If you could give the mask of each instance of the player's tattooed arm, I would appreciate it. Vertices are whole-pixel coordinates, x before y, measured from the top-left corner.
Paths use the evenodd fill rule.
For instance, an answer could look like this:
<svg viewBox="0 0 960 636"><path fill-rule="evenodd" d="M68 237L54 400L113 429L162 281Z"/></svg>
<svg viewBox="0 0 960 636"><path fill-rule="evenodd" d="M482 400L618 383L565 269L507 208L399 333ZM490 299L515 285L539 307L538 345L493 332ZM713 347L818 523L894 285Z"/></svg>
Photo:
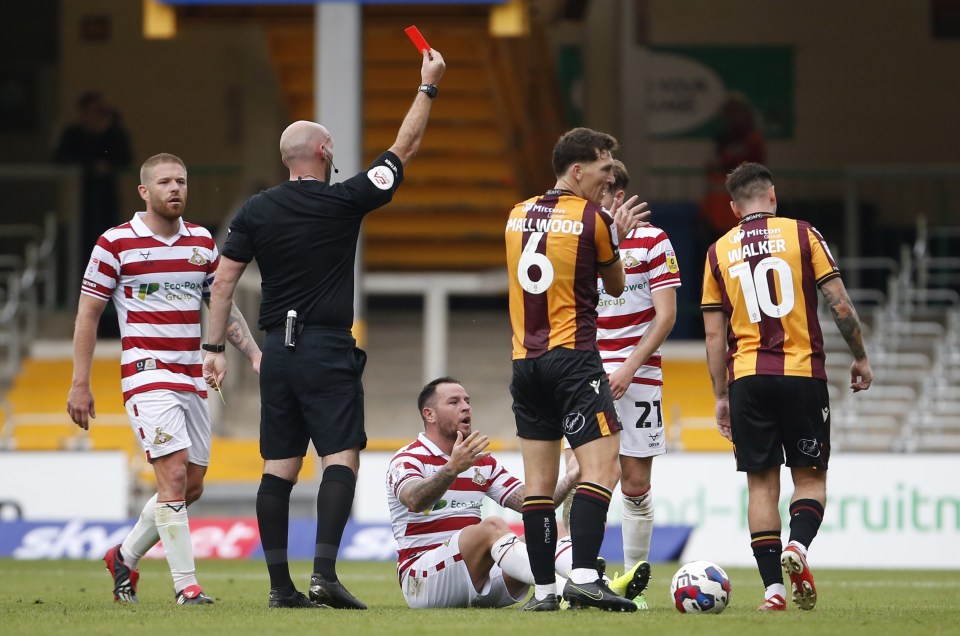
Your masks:
<svg viewBox="0 0 960 636"><path fill-rule="evenodd" d="M260 349L253 337L249 328L242 314L235 304L231 303L231 308L227 323L227 340L238 350L251 360L260 355Z"/></svg>
<svg viewBox="0 0 960 636"><path fill-rule="evenodd" d="M490 454L486 449L489 444L489 437L473 430L465 439L459 430L448 461L437 473L425 479L416 482L402 489L398 496L401 502L410 510L419 512L428 509L446 493L460 474Z"/></svg>
<svg viewBox="0 0 960 636"><path fill-rule="evenodd" d="M510 494L503 504L505 508L518 512L522 512L522 504L526 493L525 486L522 485Z"/></svg>
<svg viewBox="0 0 960 636"><path fill-rule="evenodd" d="M855 308L847 293L844 285L840 277L836 277L823 283L820 287L821 292L824 297L836 324L841 334L856 360L864 360L866 356L862 335L861 324Z"/></svg>
<svg viewBox="0 0 960 636"><path fill-rule="evenodd" d="M430 508L449 490L458 475L448 462L441 470L427 478L415 481L401 490L399 494L399 499L410 511L421 512Z"/></svg>

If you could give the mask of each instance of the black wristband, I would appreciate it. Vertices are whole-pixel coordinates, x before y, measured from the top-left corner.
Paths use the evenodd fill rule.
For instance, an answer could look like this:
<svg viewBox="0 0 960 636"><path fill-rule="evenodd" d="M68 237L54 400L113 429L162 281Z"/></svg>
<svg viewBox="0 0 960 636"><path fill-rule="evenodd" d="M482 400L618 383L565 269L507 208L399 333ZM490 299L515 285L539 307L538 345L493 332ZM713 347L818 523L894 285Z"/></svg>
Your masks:
<svg viewBox="0 0 960 636"><path fill-rule="evenodd" d="M221 353L225 351L225 345L221 344L220 345L208 344L202 344L201 347L202 350L215 353Z"/></svg>
<svg viewBox="0 0 960 636"><path fill-rule="evenodd" d="M423 84L419 86L418 91L426 94L429 98L433 99L437 96L438 90L437 86L434 84Z"/></svg>

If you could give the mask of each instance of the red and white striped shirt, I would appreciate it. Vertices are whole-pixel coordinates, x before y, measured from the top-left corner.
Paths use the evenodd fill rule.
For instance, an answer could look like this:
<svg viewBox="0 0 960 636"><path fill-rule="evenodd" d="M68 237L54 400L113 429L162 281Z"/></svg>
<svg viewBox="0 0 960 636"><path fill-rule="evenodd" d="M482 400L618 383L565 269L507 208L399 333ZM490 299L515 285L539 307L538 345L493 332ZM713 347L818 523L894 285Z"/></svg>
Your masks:
<svg viewBox="0 0 960 636"><path fill-rule="evenodd" d="M181 221L178 233L170 239L155 235L142 220L143 212L138 212L131 221L110 229L99 237L84 275L81 293L105 301L112 298L118 315L122 343L121 380L124 402L135 394L156 390L190 391L206 397L206 384L202 378L200 305L202 298L209 298L209 287L219 262L219 253L210 232L203 227Z"/></svg>
<svg viewBox="0 0 960 636"><path fill-rule="evenodd" d="M651 292L681 285L679 268L674 250L667 235L662 229L652 226L634 229L621 242L619 248L626 275L625 292L618 298L612 297L604 291L602 279L598 279L599 295L597 329L598 346L607 374L612 373L625 361L639 343L656 314ZM661 353L659 349L637 370L633 383L662 386Z"/></svg>
<svg viewBox="0 0 960 636"><path fill-rule="evenodd" d="M451 459L422 433L416 441L399 450L392 459L386 475L387 496L391 514L393 533L398 545L398 574L400 578L421 553L445 543L456 531L481 523L481 502L486 495L502 507L509 496L524 484L509 473L493 456L488 456L460 474L442 498L429 510L422 512L411 512L399 499L399 494L407 485L430 477L440 471Z"/></svg>

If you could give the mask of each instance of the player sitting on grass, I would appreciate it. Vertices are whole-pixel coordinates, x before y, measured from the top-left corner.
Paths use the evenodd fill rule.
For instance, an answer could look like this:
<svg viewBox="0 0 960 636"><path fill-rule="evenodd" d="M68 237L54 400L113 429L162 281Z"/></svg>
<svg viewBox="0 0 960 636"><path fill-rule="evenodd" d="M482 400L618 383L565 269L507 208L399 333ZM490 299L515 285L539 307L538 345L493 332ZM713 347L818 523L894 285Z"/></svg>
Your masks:
<svg viewBox="0 0 960 636"><path fill-rule="evenodd" d="M403 595L410 608L467 607L504 607L521 601L534 583L525 545L498 516L481 520L480 505L485 496L519 513L525 497L525 485L505 470L487 450L489 438L472 429L472 412L469 395L457 380L443 376L425 385L417 401L425 428L417 440L396 452L387 471L387 488L394 535L399 545L398 574ZM558 540L555 555L556 572L567 577L573 561L569 537ZM553 501L561 501L580 475L575 462L559 483ZM559 607L556 595L543 602L532 598L522 609L529 611L556 611Z"/></svg>

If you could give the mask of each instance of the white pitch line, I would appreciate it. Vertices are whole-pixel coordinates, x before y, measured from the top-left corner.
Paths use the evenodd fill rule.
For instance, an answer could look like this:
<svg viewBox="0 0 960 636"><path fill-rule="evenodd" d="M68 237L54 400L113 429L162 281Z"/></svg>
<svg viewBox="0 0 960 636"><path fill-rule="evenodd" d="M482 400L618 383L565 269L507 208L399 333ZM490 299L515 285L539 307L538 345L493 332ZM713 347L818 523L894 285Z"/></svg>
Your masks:
<svg viewBox="0 0 960 636"><path fill-rule="evenodd" d="M960 581L954 580L926 581L905 581L885 580L863 581L816 581L817 587L848 587L899 588L926 589L960 588Z"/></svg>

